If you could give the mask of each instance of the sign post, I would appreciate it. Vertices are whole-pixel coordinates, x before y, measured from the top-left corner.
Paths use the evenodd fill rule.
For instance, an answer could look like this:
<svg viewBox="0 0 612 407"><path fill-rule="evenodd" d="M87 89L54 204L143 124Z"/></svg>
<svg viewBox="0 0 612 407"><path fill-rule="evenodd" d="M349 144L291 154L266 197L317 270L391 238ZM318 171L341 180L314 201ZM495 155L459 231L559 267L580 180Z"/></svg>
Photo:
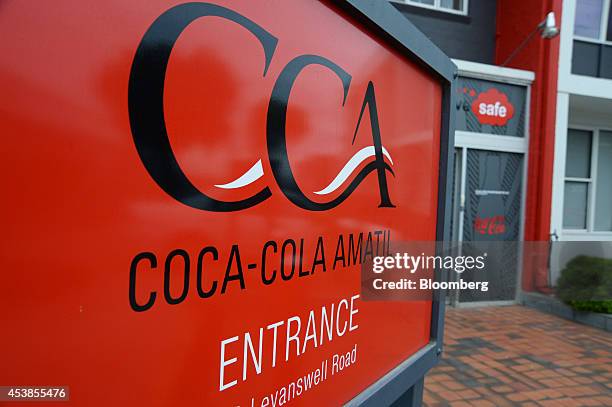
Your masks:
<svg viewBox="0 0 612 407"><path fill-rule="evenodd" d="M0 63L0 84L9 97L0 102L0 113L8 140L0 169L11 176L2 212L10 214L0 255L3 276L0 304L8 334L0 338L4 353L0 384L18 387L61 387L70 404L102 407L110 404L271 406L294 405L420 405L424 375L439 360L442 349L444 294L436 291L432 299L406 302L363 301L360 291L360 266L378 256L388 255L392 243L411 241L448 241L456 68L449 59L387 2L365 0L266 2L215 0L204 2L146 1L93 4L63 0L46 7L7 1L0 11L0 41L7 54Z"/></svg>

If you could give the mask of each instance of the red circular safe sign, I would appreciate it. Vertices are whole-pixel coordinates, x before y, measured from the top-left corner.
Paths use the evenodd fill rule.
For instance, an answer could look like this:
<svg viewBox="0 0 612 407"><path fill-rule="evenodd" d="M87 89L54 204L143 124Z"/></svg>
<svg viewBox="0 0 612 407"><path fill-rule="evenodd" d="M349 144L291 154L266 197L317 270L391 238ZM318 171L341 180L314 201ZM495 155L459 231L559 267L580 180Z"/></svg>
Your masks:
<svg viewBox="0 0 612 407"><path fill-rule="evenodd" d="M505 93L501 92L495 88L490 88L487 90L479 94L478 95L471 105L471 109L477 119L481 124L485 124L497 126L503 126L514 116L514 107Z"/></svg>

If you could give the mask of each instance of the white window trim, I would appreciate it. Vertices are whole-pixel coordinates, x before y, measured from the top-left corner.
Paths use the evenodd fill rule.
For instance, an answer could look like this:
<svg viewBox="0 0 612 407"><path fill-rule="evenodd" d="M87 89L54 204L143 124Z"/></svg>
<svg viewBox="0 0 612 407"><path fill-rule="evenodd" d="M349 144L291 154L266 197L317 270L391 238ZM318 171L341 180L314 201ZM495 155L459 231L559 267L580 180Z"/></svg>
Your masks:
<svg viewBox="0 0 612 407"><path fill-rule="evenodd" d="M468 6L469 0L464 0L463 5L463 10L458 10L447 8L441 7L441 0L434 0L434 5L432 5L421 3L411 0L390 0L397 3L407 4L412 6L424 8L437 11L454 14L467 16L469 8Z"/></svg>
<svg viewBox="0 0 612 407"><path fill-rule="evenodd" d="M565 185L567 181L583 182L588 184L587 198L586 229L579 229L565 228L563 224L564 219L561 219L562 233L565 235L585 236L585 235L605 237L612 237L612 231L598 231L594 229L595 223L595 212L597 181L597 170L599 150L599 137L600 131L607 131L612 132L612 127L576 125L569 124L568 129L568 135L570 130L579 130L590 131L592 134L591 145L590 168L590 177L586 178L566 177L567 161L563 170L563 199L565 199Z"/></svg>
<svg viewBox="0 0 612 407"><path fill-rule="evenodd" d="M612 45L612 41L606 40L608 21L609 14L610 10L610 4L612 0L603 0L602 7L602 12L601 14L599 34L598 38L585 37L574 34L575 28L575 16L572 28L572 32L574 39L582 41L587 42L598 44L603 44ZM577 1L575 6L578 7Z"/></svg>
<svg viewBox="0 0 612 407"><path fill-rule="evenodd" d="M612 41L610 41L603 39L597 39L575 35L574 34L573 39L578 41L590 43L599 45L601 44L608 45L612 45Z"/></svg>
<svg viewBox="0 0 612 407"><path fill-rule="evenodd" d="M531 85L535 78L534 72L512 68L503 67L458 59L451 59L457 66L459 75L461 76L497 82L527 86Z"/></svg>

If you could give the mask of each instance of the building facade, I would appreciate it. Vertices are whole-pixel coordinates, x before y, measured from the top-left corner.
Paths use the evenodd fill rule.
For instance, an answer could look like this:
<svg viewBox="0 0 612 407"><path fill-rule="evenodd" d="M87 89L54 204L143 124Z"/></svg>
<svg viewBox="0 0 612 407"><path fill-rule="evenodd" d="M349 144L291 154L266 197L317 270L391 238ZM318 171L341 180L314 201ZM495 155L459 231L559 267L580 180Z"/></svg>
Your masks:
<svg viewBox="0 0 612 407"><path fill-rule="evenodd" d="M505 96L522 92L507 86L523 87L526 97L512 100L515 109L524 102L523 133L509 133L506 126L467 129L458 121L456 137L457 144L456 189L455 236L456 240L469 239L467 229L477 233L483 219L470 217L470 190L461 183L469 184L469 167L477 159L469 156L471 150L481 155L490 150L503 155L497 161L518 162L524 172L516 171L512 179L520 184L520 210L513 212L499 204L497 210L503 218L500 240L583 242L610 242L612 238L612 63L612 25L611 0L400 0L393 4L457 63L460 72L459 93L471 86L462 86L466 81L485 80L484 88L497 87ZM553 245L549 258L525 259L517 278L523 290L531 291L553 286L566 261L578 254L600 255L604 245L564 245ZM538 27L550 12L554 12L561 34L552 38L543 38ZM505 195L512 188L506 183L493 190ZM490 174L494 167L481 169ZM481 197L492 202L494 197ZM519 231L511 233L516 224Z"/></svg>
<svg viewBox="0 0 612 407"><path fill-rule="evenodd" d="M557 98L555 152L553 176L551 230L560 241L601 242L600 244L577 244L586 254L601 255L612 240L612 63L612 17L610 0L564 0L560 46ZM552 264L551 274L554 281L566 261L574 255L575 250L571 250L566 254L560 252L558 264Z"/></svg>

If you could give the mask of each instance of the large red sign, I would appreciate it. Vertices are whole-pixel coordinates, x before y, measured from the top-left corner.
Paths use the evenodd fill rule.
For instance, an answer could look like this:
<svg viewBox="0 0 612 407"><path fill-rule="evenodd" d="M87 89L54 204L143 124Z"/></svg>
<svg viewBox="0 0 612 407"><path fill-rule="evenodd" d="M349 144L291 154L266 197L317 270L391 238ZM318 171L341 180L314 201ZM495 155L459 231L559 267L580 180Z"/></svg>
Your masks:
<svg viewBox="0 0 612 407"><path fill-rule="evenodd" d="M430 341L431 302L363 302L360 297L360 264L388 251L391 242L435 240L441 110L441 85L415 64L395 52L330 3L310 1L185 3L158 0L130 2L57 1L47 4L7 1L0 8L0 85L4 96L0 101L4 146L0 168L4 174L4 240L0 250L2 323L0 385L69 385L71 404L85 406L132 405L222 405L241 406L338 404L351 399Z"/></svg>

